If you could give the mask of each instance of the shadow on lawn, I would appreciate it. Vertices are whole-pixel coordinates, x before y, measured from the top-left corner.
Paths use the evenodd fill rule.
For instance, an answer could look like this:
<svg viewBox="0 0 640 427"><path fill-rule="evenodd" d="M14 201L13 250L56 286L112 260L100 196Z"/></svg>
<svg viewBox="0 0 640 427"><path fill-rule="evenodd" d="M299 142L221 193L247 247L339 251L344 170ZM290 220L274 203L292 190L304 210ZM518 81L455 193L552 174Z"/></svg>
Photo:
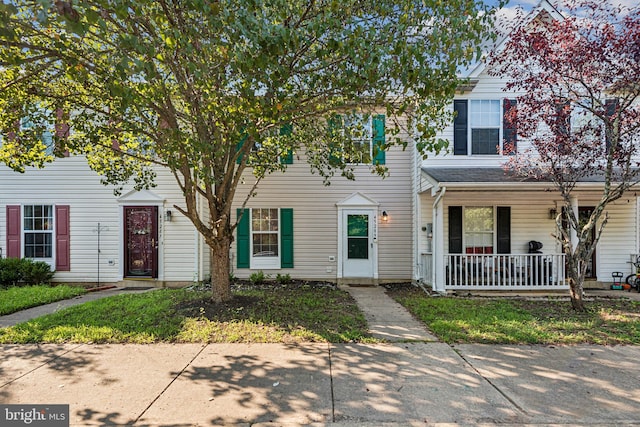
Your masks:
<svg viewBox="0 0 640 427"><path fill-rule="evenodd" d="M76 306L5 329L0 329L0 342L9 343L71 342L90 343L223 342L344 342L360 341L367 338L366 320L349 294L334 288L305 286L264 286L234 291L234 299L225 303L212 303L209 292L189 289L159 290L142 294L131 294L114 296Z"/></svg>

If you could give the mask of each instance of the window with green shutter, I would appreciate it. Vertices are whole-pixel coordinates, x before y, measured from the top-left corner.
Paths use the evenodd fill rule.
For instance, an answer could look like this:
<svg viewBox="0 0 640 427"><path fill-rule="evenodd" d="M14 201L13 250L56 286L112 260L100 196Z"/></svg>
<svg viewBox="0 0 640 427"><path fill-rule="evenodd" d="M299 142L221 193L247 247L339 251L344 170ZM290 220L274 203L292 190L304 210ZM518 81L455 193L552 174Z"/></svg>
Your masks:
<svg viewBox="0 0 640 427"><path fill-rule="evenodd" d="M293 209L289 208L276 209L272 208L252 208L245 210L238 224L236 240L237 250L237 268L267 269L290 268L294 267L293 228ZM236 215L240 216L242 210L238 209Z"/></svg>
<svg viewBox="0 0 640 427"><path fill-rule="evenodd" d="M353 148L347 157L343 146L338 145L336 141L331 141L329 146L330 164L335 167L341 158L346 164L365 164L384 165L386 161L385 145L386 141L385 136L385 115L374 115L374 116L358 114L347 115L349 116L336 115L328 122L329 130L329 135L332 139L336 132L342 132L343 137L347 131Z"/></svg>

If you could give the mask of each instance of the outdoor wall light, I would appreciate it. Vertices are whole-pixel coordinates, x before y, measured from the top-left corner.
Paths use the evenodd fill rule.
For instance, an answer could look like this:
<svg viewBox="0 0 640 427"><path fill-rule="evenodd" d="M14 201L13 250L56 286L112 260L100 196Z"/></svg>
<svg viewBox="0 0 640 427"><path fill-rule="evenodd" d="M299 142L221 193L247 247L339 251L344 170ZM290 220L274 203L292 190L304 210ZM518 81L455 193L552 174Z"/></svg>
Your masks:
<svg viewBox="0 0 640 427"><path fill-rule="evenodd" d="M557 216L557 209L555 208L551 208L549 211L549 219L555 219Z"/></svg>
<svg viewBox="0 0 640 427"><path fill-rule="evenodd" d="M382 221L384 222L388 221L388 215L386 211L383 211L382 214Z"/></svg>
<svg viewBox="0 0 640 427"><path fill-rule="evenodd" d="M171 210L167 210L165 213L165 221L170 222L171 222L172 218L172 212Z"/></svg>

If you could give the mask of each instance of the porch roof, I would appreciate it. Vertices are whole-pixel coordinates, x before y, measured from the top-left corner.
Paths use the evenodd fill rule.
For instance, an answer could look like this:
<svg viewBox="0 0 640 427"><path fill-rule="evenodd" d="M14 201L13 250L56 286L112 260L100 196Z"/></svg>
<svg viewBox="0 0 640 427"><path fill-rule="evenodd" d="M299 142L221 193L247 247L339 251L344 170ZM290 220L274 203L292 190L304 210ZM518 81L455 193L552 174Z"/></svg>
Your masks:
<svg viewBox="0 0 640 427"><path fill-rule="evenodd" d="M481 187L485 186L496 187L511 187L515 186L522 188L525 186L532 189L537 188L548 188L553 182L547 178L536 179L531 177L524 177L516 175L499 167L422 167L421 169L426 180L431 184L428 188L447 186L454 187ZM580 187L585 187L589 188L590 184L596 187L600 186L604 181L604 175L595 175L580 179ZM423 187L424 190L428 189Z"/></svg>

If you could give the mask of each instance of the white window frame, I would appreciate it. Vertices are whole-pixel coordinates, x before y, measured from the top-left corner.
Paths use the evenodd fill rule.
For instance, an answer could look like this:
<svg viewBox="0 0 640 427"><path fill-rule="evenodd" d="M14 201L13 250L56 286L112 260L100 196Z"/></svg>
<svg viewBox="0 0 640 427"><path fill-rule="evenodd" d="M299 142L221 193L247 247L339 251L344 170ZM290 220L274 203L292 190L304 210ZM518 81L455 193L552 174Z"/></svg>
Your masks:
<svg viewBox="0 0 640 427"><path fill-rule="evenodd" d="M467 236L469 233L478 234L489 234L489 232L471 232L467 230L467 210L472 209L491 209L492 222L491 239L491 254L496 254L497 238L497 228L496 207L492 205L484 206L463 206L462 225L463 231L462 236L463 237L462 242L463 254L472 255L476 253L467 253L467 247L468 240ZM478 247L477 245L472 247ZM482 246L483 248L486 246Z"/></svg>
<svg viewBox="0 0 640 427"><path fill-rule="evenodd" d="M359 122L364 125L362 129L363 133L360 137L351 137L352 144L358 144L363 146L368 143L369 152L368 153L368 159L362 159L362 155L365 154L364 150L358 151L360 158L358 162L353 162L352 159L347 159L346 164L351 165L367 165L372 164L373 160L373 115L367 115L358 113L344 116L344 127L357 126ZM366 123L365 120L365 115L366 117Z"/></svg>
<svg viewBox="0 0 640 427"><path fill-rule="evenodd" d="M28 258L37 261L43 261L55 268L56 250L56 244L55 226L56 222L55 205L51 204L25 204L21 206L21 254L23 258ZM27 219L26 211L28 207L49 207L51 210L51 225L49 230L26 230L25 223ZM30 257L26 256L26 252L27 241L26 236L29 234L49 234L51 237L51 257ZM34 218L32 215L30 218Z"/></svg>
<svg viewBox="0 0 640 427"><path fill-rule="evenodd" d="M55 124L53 130L45 130L39 135L39 139L45 146L45 154L49 156L53 156L55 151L55 143L54 139L55 131ZM24 117L20 121L20 129L29 129L34 126L33 122ZM45 111L49 114L53 114L51 111L42 110L40 111Z"/></svg>
<svg viewBox="0 0 640 427"><path fill-rule="evenodd" d="M249 228L250 250L250 269L281 269L281 255L282 251L281 236L281 225L280 208L249 208ZM278 254L273 256L254 256L254 236L259 234L276 234L277 238ZM272 210L276 212L277 218L277 231L255 231L253 224L253 213L258 210Z"/></svg>
<svg viewBox="0 0 640 427"><path fill-rule="evenodd" d="M486 99L469 99L467 107L468 120L467 127L467 152L471 156L494 156L503 154L502 146L503 134L503 99ZM500 148L492 153L473 153L473 129L495 129L497 128L498 132L498 139L495 145ZM498 118L497 126L493 124L489 125L482 120L481 120L480 124L474 124L472 109L472 104L483 103L498 103L498 108L497 112ZM481 116L483 113L481 110L480 112Z"/></svg>

